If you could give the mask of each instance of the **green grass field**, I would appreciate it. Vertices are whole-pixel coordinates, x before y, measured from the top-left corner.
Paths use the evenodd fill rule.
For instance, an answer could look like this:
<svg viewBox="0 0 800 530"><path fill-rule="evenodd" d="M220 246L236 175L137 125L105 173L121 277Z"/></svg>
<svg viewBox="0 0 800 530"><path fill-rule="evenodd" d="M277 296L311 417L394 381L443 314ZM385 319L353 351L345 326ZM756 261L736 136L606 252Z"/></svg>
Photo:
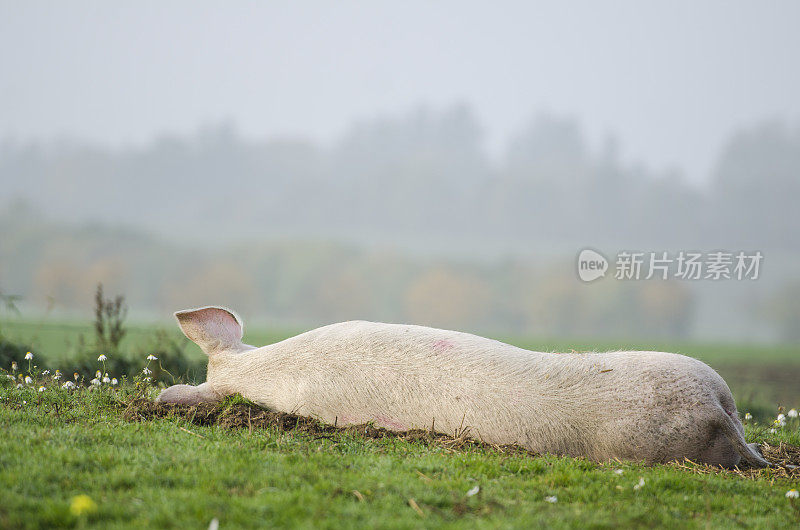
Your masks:
<svg viewBox="0 0 800 530"><path fill-rule="evenodd" d="M312 528L353 527L409 528L428 527L512 528L709 527L797 528L800 524L800 501L785 497L788 490L800 488L798 471L765 470L743 477L731 472L701 473L706 468L685 469L676 465L646 466L633 463L599 464L572 458L506 453L483 447L449 449L445 446L396 438L372 439L345 432L317 436L271 427L200 425L183 416L168 416L138 421L125 420L124 409L134 390L130 383L97 391L79 390L68 392L49 382L41 393L37 383L19 389L3 376L0 395L0 528L96 527L101 528L205 528L216 518L221 528L302 527ZM694 353L724 373L723 367L751 361L781 369L796 370L798 349L696 345L603 344L596 346L539 341L511 341L527 347L549 350L580 350L634 347ZM77 354L78 335L91 331L86 325L15 321L1 323L5 337L28 342L38 356L59 358ZM764 422L747 425L748 439L775 446L784 443L800 446L800 421L790 418L786 426L771 432ZM129 349L144 348L152 338L153 328L133 328L124 346ZM257 344L278 340L287 334L250 331L247 340ZM775 390L750 379L762 401ZM242 400L231 397L219 407L234 407ZM800 400L797 383L786 392ZM776 402L769 404L772 418L777 412Z"/></svg>

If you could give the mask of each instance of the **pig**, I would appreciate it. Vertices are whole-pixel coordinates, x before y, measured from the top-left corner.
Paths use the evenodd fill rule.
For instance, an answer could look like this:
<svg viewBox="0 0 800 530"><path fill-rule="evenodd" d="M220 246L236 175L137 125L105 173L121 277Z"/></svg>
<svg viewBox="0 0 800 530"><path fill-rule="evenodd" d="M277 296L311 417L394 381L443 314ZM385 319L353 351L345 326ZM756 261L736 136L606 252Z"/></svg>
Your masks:
<svg viewBox="0 0 800 530"><path fill-rule="evenodd" d="M650 351L615 351L603 353L555 353L530 351L495 340L465 333L412 325L351 321L321 327L268 346L256 347L242 344L243 322L231 309L210 306L175 313L181 330L208 355L207 381L198 386L176 385L165 389L156 397L158 402L190 404L213 402L237 393L257 404L272 410L309 416L337 426L370 423L394 431L428 429L451 435L462 433L490 444L516 444L538 454L548 453L604 461L614 459L660 463L685 459L732 468L743 461L756 468L769 466L754 444L747 444L732 394L723 379L705 363L679 354Z"/></svg>

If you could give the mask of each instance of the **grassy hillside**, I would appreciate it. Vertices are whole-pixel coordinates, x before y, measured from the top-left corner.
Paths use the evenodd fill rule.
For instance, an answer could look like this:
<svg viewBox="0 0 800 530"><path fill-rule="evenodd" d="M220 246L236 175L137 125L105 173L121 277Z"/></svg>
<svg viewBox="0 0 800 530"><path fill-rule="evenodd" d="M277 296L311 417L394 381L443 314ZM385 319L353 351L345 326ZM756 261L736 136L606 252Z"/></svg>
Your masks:
<svg viewBox="0 0 800 530"><path fill-rule="evenodd" d="M0 389L0 528L96 527L101 528L203 528L217 518L221 528L281 527L324 528L347 526L396 528L437 527L537 527L569 528L640 527L796 527L800 522L800 503L786 497L787 490L800 488L800 475L780 469L745 473L711 472L704 467L670 465L649 467L632 463L597 464L578 459L510 452L472 445L457 447L391 437L373 439L346 432L313 434L239 422L198 425L196 415L168 415L130 422L124 414L131 386L100 391L23 388L5 384ZM748 436L777 446L781 441L800 444L800 425L796 419L775 434L749 427ZM221 410L243 405L234 397L219 406Z"/></svg>
<svg viewBox="0 0 800 530"><path fill-rule="evenodd" d="M234 397L219 405L211 420L194 410L175 413L150 406L148 414L137 414L134 384L128 381L112 388L65 390L49 375L20 389L0 372L0 528L96 527L101 528L204 528L216 517L221 528L354 526L400 528L425 527L654 527L796 527L800 522L800 502L785 497L787 491L800 488L800 471L783 468L740 473L724 472L690 464L649 467L633 463L597 464L578 459L504 451L476 444L446 444L422 438L368 437L345 431L286 429L286 425L257 422L260 411ZM543 350L663 349L696 355L724 373L747 361L791 374L798 369L796 348L606 343L594 344L511 339L516 345ZM31 344L38 365L89 355L92 333L88 324L18 321L2 323L4 337ZM772 432L768 423L777 414L775 383L761 384L752 371L741 374L758 393L758 400L748 401L737 394L740 410L759 412L760 424L747 423L748 438L763 443L769 457L800 464L800 420L789 418L787 425ZM133 327L119 349L142 356L160 340L180 338L177 328ZM293 333L250 329L245 339L256 344L273 342ZM778 387L791 398L785 405L798 406L796 377L793 384ZM186 355L202 364L204 355L186 341ZM158 390L152 386L138 389L150 400ZM19 358L18 369L26 372L29 363ZM735 393L745 388L729 377Z"/></svg>

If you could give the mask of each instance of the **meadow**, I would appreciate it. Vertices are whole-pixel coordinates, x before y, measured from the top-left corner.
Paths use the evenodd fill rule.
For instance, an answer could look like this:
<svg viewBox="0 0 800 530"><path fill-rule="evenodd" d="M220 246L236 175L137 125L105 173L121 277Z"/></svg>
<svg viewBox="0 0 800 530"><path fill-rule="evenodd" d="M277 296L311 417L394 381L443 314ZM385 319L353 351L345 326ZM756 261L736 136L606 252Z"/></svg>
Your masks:
<svg viewBox="0 0 800 530"><path fill-rule="evenodd" d="M603 463L418 437L366 436L352 430L299 429L283 423L259 423L259 410L235 396L213 407L214 411L154 409L149 402L159 390L140 373L134 378L119 378L118 384L90 385L91 372L82 376L74 390L61 387L71 374L54 381L53 372L42 374L42 365L66 362L91 340L91 326L77 322L56 322L15 319L0 323L3 337L32 346L33 360L18 359L14 382L3 375L0 392L0 528L206 528L216 519L220 528L284 527L488 528L545 526L554 528L669 527L719 527L791 528L800 525L800 500L786 494L800 488L800 473L795 469L725 471L685 462L652 467L630 462ZM798 348L696 344L598 343L505 338L521 346L544 350L664 349L698 356L725 375L731 384L742 414L752 411L755 417L746 423L748 441L759 441L768 453L794 461L800 458L800 419L788 416L783 426L773 424L782 404L784 413L800 405ZM157 334L181 340L175 329L130 325L120 348L137 355L142 368L160 363L144 359ZM245 339L257 345L281 339L295 331L250 328ZM761 381L772 372L794 373L794 385ZM185 356L202 364L203 354L185 342ZM762 368L739 373L742 365Z"/></svg>

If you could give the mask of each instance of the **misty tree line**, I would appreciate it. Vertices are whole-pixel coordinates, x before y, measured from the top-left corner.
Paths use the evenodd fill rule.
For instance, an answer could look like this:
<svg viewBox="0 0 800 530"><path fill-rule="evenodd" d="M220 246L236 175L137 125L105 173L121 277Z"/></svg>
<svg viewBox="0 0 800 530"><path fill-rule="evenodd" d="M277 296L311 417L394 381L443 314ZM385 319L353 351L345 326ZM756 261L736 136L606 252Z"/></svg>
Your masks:
<svg viewBox="0 0 800 530"><path fill-rule="evenodd" d="M140 314L154 311L164 317L179 308L218 304L236 308L260 325L303 327L353 319L414 323L462 330L546 335L629 336L653 337L686 336L692 333L693 300L686 286L671 282L605 282L589 288L577 281L573 270L552 264L542 265L520 259L478 264L443 258L414 258L402 253L332 243L308 242L261 243L204 249L182 246L128 230L94 226L77 227L45 222L34 210L18 208L0 214L0 230L8 236L0 239L0 285L23 296L21 302L49 311L89 311L93 305L97 281L103 283L109 293L124 293L131 310Z"/></svg>
<svg viewBox="0 0 800 530"><path fill-rule="evenodd" d="M97 281L126 296L133 311L167 313L179 308L220 302L268 319L263 322L307 325L356 318L415 323L467 330L550 335L691 336L703 303L692 284L670 282L599 282L590 288L580 283L564 257L587 245L608 249L763 250L795 254L800 248L800 215L794 204L800 195L800 129L776 122L764 123L733 135L722 149L709 180L703 187L687 184L678 173L661 173L620 162L612 141L598 152L591 151L576 122L540 115L514 137L500 160L490 160L482 150L480 125L467 108L456 107L439 112L423 110L398 118L359 122L330 147L300 140L245 141L230 127L212 128L187 137L164 137L143 147L108 149L68 141L34 144L0 142L0 289L42 308L89 310ZM739 328L763 318L773 323L780 339L800 340L800 283L792 272L759 289L765 305L738 302ZM439 253L408 254L397 241L426 245ZM498 251L497 242L520 253ZM776 252L766 255L772 268Z"/></svg>
<svg viewBox="0 0 800 530"><path fill-rule="evenodd" d="M732 135L722 150L706 186L691 186L677 172L660 172L621 163L611 140L598 152L592 152L575 120L541 115L511 139L500 161L491 161L482 148L481 126L467 107L458 106L440 111L420 109L398 118L377 119L353 125L333 146L321 146L309 141L281 139L259 142L243 140L232 127L220 126L185 137L163 137L141 148L109 149L74 142L25 144L8 141L0 145L0 177L6 198L23 197L55 219L97 220L147 228L164 234L219 239L284 235L336 236L351 240L392 238L425 239L444 247L464 239L479 249L483 241L504 241L520 247L545 248L549 245L610 245L619 248L693 248L800 249L800 214L794 204L800 195L800 128L769 121Z"/></svg>

